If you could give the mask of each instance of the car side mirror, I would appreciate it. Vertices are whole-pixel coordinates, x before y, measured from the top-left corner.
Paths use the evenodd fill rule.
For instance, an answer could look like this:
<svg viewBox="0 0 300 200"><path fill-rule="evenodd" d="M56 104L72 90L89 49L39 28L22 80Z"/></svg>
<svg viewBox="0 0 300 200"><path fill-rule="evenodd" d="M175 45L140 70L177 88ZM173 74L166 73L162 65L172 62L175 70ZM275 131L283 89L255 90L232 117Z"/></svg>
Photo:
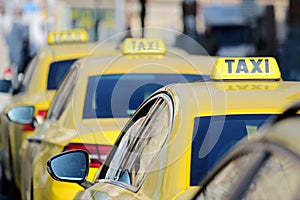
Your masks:
<svg viewBox="0 0 300 200"><path fill-rule="evenodd" d="M47 162L47 170L49 174L50 174L52 178L58 181L67 182L77 183L85 189L93 185L91 183L87 181L86 180L89 170L89 155L87 151L81 150L73 150L71 151L67 151L56 155L50 158Z"/></svg>
<svg viewBox="0 0 300 200"><path fill-rule="evenodd" d="M22 124L33 124L33 126L35 121L34 114L34 106L25 106L21 105L23 106L15 106L9 109L8 110L6 113L8 119L13 122L15 123Z"/></svg>

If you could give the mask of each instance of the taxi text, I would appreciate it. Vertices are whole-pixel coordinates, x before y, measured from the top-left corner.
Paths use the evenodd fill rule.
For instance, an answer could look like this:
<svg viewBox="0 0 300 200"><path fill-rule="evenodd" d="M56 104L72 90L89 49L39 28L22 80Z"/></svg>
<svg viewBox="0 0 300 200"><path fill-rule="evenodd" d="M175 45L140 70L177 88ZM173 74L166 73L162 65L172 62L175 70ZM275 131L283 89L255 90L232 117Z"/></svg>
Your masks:
<svg viewBox="0 0 300 200"><path fill-rule="evenodd" d="M159 45L157 41L156 42L152 41L145 41L147 42L139 41L140 42L136 41L131 41L132 49L138 51L146 51L144 50L154 51L159 50Z"/></svg>
<svg viewBox="0 0 300 200"><path fill-rule="evenodd" d="M149 54L147 55L156 54L165 54L166 48L165 50L165 45L163 41L159 39L153 39L135 38L128 38L124 41L123 48L123 54Z"/></svg>
<svg viewBox="0 0 300 200"><path fill-rule="evenodd" d="M267 59L257 59L259 60L250 59L250 62L246 62L246 60L244 59L237 60L231 59L225 59L225 63L227 64L229 74L236 73L234 74L245 73L250 73L252 74L257 73L261 74L265 73L266 74L270 73L269 66L269 60Z"/></svg>

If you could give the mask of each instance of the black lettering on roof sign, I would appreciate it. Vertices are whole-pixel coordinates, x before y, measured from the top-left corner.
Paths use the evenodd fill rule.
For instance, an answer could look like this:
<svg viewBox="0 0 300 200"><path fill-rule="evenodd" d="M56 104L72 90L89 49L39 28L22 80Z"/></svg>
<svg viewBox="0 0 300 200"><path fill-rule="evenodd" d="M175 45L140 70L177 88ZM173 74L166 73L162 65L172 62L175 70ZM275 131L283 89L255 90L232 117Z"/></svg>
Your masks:
<svg viewBox="0 0 300 200"><path fill-rule="evenodd" d="M232 73L232 63L236 62L234 61L236 60L225 60L225 63L228 63L228 73Z"/></svg>
<svg viewBox="0 0 300 200"><path fill-rule="evenodd" d="M255 60L252 59L250 60L253 65L253 68L251 72L252 73L258 72L259 73L263 73L263 71L259 68L261 67L259 67L262 61L262 59L259 59L256 63Z"/></svg>
<svg viewBox="0 0 300 200"><path fill-rule="evenodd" d="M153 45L153 41L151 42L150 40L148 43L148 49L150 50L154 50Z"/></svg>
<svg viewBox="0 0 300 200"><path fill-rule="evenodd" d="M66 33L58 33L53 35L54 42L55 41L77 41L81 40L81 35L76 33L68 32Z"/></svg>
<svg viewBox="0 0 300 200"><path fill-rule="evenodd" d="M267 58L265 61L265 73L269 73L269 60Z"/></svg>
<svg viewBox="0 0 300 200"><path fill-rule="evenodd" d="M246 61L247 60L243 59L238 60L237 64L235 66L235 60L233 59L228 59L224 62L227 63L228 71L229 74L235 73L238 74L242 73L242 72L246 74L252 74L259 73L257 74L267 73L265 74L270 73L269 68L269 60L267 59L258 59L256 62L254 59L250 59L250 62L246 62Z"/></svg>
<svg viewBox="0 0 300 200"><path fill-rule="evenodd" d="M138 48L139 52L141 50L145 50L145 44L142 42L140 42Z"/></svg>
<svg viewBox="0 0 300 200"><path fill-rule="evenodd" d="M239 60L238 63L237 70L236 68L236 73L240 73L242 71L245 73L249 73L248 68L246 64L245 60Z"/></svg>

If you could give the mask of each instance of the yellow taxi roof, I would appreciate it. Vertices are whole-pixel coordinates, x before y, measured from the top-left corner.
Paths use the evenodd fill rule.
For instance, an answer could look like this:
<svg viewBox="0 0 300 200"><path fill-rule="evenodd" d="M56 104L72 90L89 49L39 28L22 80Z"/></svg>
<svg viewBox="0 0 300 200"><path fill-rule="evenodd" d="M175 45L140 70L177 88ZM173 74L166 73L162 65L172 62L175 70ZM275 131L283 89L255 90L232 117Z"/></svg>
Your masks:
<svg viewBox="0 0 300 200"><path fill-rule="evenodd" d="M181 57L175 54L168 53L164 56L136 56L124 55L120 54L115 56L110 56L89 58L85 58L81 60L84 68L88 74L93 75L102 73L107 74L137 73L154 73L155 70L158 73L170 73L171 70L173 73L190 74L199 73L209 75L213 67L215 59L207 56L201 56L185 55Z"/></svg>
<svg viewBox="0 0 300 200"><path fill-rule="evenodd" d="M113 56L89 57L80 59L79 61L81 65L80 69L81 71L79 75L78 82L76 85L76 91L73 96L73 107L80 108L81 111L76 111L73 117L78 120L82 120L82 106L84 102L84 98L86 89L87 89L88 77L97 75L106 74L120 74L131 73L135 74L142 73L142 74L149 73L153 74L154 73L177 74L175 73L184 74L200 74L201 72L209 78L209 74L213 66L214 62L212 58L204 56L195 56L185 55L183 58L176 55L170 54L167 53L164 57L157 56L151 57L137 56L139 57L123 56L120 52L120 54Z"/></svg>
<svg viewBox="0 0 300 200"><path fill-rule="evenodd" d="M36 66L34 70L34 73L31 79L31 82L39 82L39 84L30 84L28 91L30 93L48 92L47 89L47 83L49 70L51 63L59 61L80 59L80 58L91 55L112 55L116 54L121 51L116 48L118 43L109 43L101 44L101 48L99 47L99 43L93 42L95 43L86 43L70 44L72 43L64 44L50 45L42 47L39 51L37 57L38 61Z"/></svg>
<svg viewBox="0 0 300 200"><path fill-rule="evenodd" d="M114 43L109 43L101 44L101 48L97 48L100 44L96 42L92 42L90 43L71 43L63 44L47 45L42 47L40 51L41 55L46 57L51 56L53 57L53 60L60 60L72 58L78 58L92 54L102 53L116 51L121 51L116 48L118 44Z"/></svg>
<svg viewBox="0 0 300 200"><path fill-rule="evenodd" d="M236 114L261 114L280 113L300 97L300 84L297 82L292 82L276 81L272 82L264 81L243 81L241 82L234 81L230 82L209 82L187 83L180 83L167 86L167 89L180 101L180 105L184 110L186 106L192 105L193 109L192 110L195 116L208 116L213 115Z"/></svg>

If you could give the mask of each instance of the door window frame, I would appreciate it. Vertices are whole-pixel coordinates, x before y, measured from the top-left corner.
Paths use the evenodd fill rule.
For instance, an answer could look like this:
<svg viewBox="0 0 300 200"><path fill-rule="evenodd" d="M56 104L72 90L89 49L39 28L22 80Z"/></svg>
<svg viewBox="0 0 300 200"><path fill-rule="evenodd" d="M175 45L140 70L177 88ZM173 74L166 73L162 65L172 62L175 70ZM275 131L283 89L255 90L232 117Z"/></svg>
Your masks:
<svg viewBox="0 0 300 200"><path fill-rule="evenodd" d="M165 146L169 138L171 133L174 120L174 107L172 98L166 93L162 92L157 94L150 97L140 106L121 132L121 133L116 141L114 146L111 151L102 168L96 181L97 182L101 182L108 183L124 188L133 192L137 192L140 189L148 175L148 174L152 167L154 162L152 162L147 166L149 170L146 170L143 177L140 182L137 186L130 184L124 182L119 180L109 179L106 176L109 171L111 163L115 155L118 151L118 147L122 144L122 139L125 138L126 140L126 133L140 118L145 117L149 112L152 116L156 111L153 112L151 111L159 106L154 106L158 99L163 99L167 103L168 109L170 113L168 118L169 122L168 132L166 138L161 147L155 154L152 161L155 161L158 157L160 153ZM120 163L127 160L128 155L125 154L120 161ZM135 140L130 142L126 147L130 147L132 142L138 142ZM142 136L138 138L143 138ZM142 130L145 128L141 128Z"/></svg>
<svg viewBox="0 0 300 200"><path fill-rule="evenodd" d="M77 82L79 74L79 69L80 63L79 65L76 61L66 74L59 86L57 91L56 92L48 111L47 118L48 119L52 119L50 120L56 121L59 119L63 112L73 93L74 88Z"/></svg>

